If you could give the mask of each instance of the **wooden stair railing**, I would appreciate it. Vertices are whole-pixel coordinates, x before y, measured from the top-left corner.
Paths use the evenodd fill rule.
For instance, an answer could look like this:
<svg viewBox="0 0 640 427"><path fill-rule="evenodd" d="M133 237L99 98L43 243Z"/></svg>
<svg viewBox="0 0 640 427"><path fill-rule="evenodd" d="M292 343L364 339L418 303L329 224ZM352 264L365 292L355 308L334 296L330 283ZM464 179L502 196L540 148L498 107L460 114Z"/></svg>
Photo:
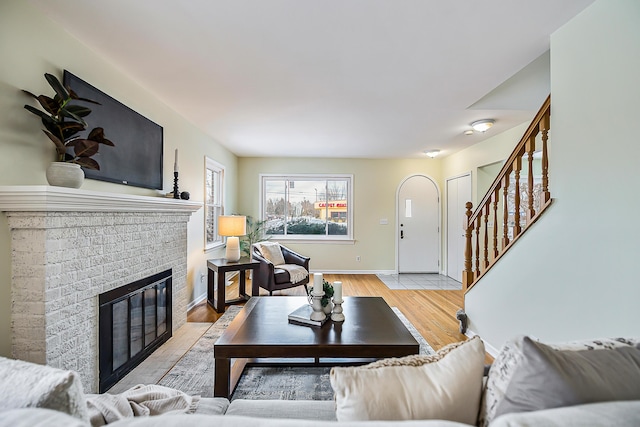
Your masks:
<svg viewBox="0 0 640 427"><path fill-rule="evenodd" d="M550 95L545 101L516 147L493 182L485 196L472 213L472 202L466 202L465 259L463 275L463 287L467 291L476 284L479 280L538 218L552 202L548 186L548 157L547 144L550 125ZM540 170L536 175L534 169ZM540 149L536 151L537 143ZM523 177L523 163L525 172Z"/></svg>

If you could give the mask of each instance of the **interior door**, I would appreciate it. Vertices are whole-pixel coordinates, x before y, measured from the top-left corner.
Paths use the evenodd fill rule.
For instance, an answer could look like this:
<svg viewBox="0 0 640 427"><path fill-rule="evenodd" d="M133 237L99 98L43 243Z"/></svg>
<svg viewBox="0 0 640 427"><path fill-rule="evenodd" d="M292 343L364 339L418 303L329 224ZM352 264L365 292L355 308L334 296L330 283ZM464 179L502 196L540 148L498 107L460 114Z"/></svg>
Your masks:
<svg viewBox="0 0 640 427"><path fill-rule="evenodd" d="M417 175L408 178L401 184L398 195L398 273L439 273L439 248L440 244L439 221L439 200L438 191L435 183L425 176Z"/></svg>
<svg viewBox="0 0 640 427"><path fill-rule="evenodd" d="M471 200L471 175L468 174L453 178L448 179L446 183L447 211L447 276L461 282L464 265L465 239L463 226L466 218L466 211L465 204Z"/></svg>

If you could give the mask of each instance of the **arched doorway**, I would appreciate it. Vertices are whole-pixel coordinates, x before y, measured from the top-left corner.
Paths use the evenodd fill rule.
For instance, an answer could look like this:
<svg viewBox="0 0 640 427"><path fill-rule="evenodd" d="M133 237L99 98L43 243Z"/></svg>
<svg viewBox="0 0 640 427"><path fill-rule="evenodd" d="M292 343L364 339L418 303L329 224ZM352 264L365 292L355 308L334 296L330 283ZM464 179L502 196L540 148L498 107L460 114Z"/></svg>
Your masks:
<svg viewBox="0 0 640 427"><path fill-rule="evenodd" d="M398 273L439 273L440 244L439 192L435 182L425 175L412 175L401 182L397 195L397 229Z"/></svg>

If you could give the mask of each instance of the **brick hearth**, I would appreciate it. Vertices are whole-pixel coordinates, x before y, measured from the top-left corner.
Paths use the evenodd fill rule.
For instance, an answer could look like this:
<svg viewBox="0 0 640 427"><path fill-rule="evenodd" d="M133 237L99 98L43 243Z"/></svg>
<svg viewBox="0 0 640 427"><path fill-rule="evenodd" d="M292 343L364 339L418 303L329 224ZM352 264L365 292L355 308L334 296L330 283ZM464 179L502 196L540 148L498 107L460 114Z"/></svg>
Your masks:
<svg viewBox="0 0 640 427"><path fill-rule="evenodd" d="M97 392L98 386L98 299L99 294L168 269L173 271L173 331L186 323L187 223L192 213L201 207L200 203L162 198L101 193L47 186L0 187L0 210L6 212L11 233L12 265L12 353L15 358L78 371L86 392Z"/></svg>

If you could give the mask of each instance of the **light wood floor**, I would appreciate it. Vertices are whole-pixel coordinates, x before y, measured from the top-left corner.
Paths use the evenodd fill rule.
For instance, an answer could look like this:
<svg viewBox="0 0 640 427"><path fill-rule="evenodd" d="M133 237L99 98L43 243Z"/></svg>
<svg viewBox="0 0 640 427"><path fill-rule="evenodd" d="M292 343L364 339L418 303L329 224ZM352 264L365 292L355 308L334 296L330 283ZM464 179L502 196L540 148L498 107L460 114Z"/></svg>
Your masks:
<svg viewBox="0 0 640 427"><path fill-rule="evenodd" d="M330 282L337 281L343 281L343 296L382 296L390 306L398 307L433 348L437 350L450 343L466 340L466 336L459 332L459 323L455 317L456 311L463 307L463 291L445 290L390 290L374 275L342 275L326 274L325 279ZM188 322L214 322L220 316L204 301L193 308L188 314ZM278 295L305 295L304 286L294 288L282 291L274 292L274 297ZM227 287L226 294L228 298L236 298L238 290L236 280L232 285ZM267 291L260 289L260 295L268 295ZM246 289L251 289L249 284Z"/></svg>

